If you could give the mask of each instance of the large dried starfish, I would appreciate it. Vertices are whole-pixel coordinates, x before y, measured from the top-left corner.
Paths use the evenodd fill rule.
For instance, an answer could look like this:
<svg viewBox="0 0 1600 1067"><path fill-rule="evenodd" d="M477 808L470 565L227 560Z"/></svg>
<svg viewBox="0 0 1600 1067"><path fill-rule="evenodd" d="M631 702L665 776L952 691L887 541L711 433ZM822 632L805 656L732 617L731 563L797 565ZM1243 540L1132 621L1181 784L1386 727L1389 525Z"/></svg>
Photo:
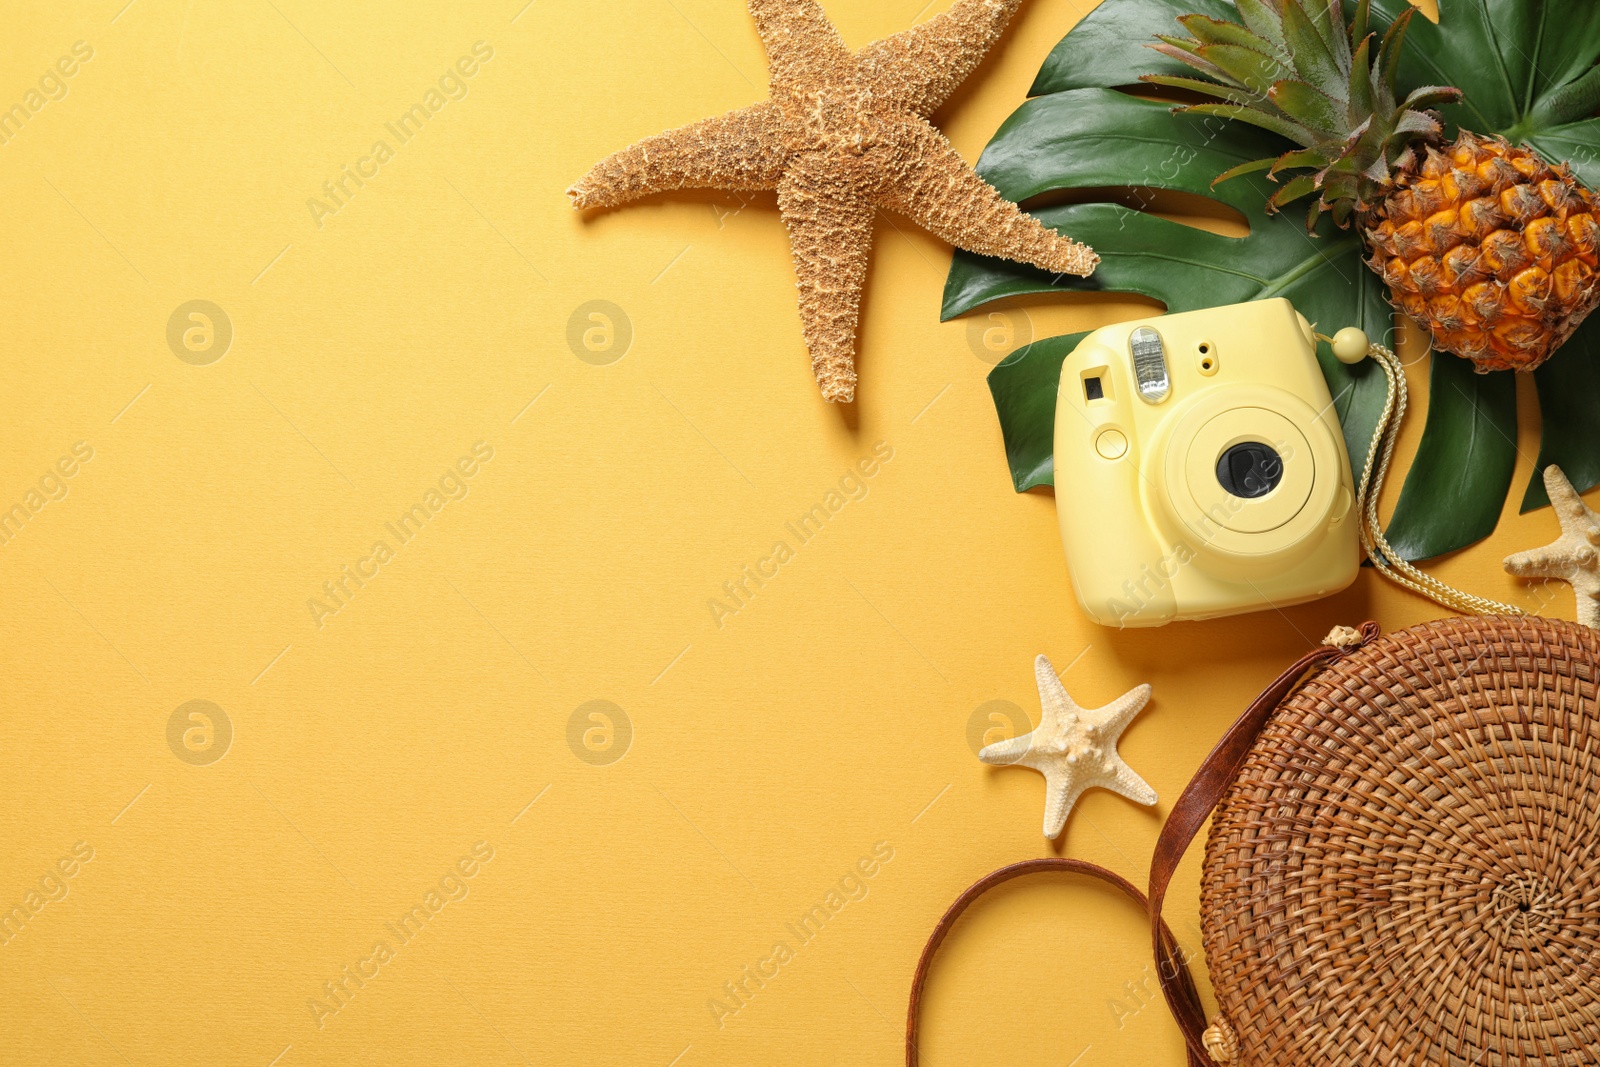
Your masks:
<svg viewBox="0 0 1600 1067"><path fill-rule="evenodd" d="M1092 250L1041 225L977 176L927 118L981 61L1023 0L958 0L949 12L851 54L815 0L748 0L770 64L770 100L646 139L602 161L568 191L577 208L614 206L657 192L693 187L744 190L776 189L796 268L803 333L824 398L850 402L855 390L854 342L876 211L885 207L904 215L958 248L1035 265L1054 272L1088 276L1099 261Z"/></svg>
<svg viewBox="0 0 1600 1067"><path fill-rule="evenodd" d="M1562 530L1561 537L1549 545L1509 556L1504 561L1505 569L1514 576L1557 579L1569 583L1576 594L1578 623L1600 629L1600 515L1588 507L1559 467L1550 464L1544 470L1544 482Z"/></svg>

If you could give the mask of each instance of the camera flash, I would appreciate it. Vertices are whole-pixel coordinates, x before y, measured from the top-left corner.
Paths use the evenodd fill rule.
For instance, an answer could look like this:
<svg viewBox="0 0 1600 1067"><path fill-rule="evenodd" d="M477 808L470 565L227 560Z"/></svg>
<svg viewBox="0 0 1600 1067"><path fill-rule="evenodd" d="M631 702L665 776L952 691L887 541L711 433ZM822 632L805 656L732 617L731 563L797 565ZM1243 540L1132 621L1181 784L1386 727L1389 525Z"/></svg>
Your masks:
<svg viewBox="0 0 1600 1067"><path fill-rule="evenodd" d="M1149 327L1139 327L1128 337L1138 390L1142 398L1151 403L1158 403L1166 398L1170 390L1170 384L1163 340L1157 331Z"/></svg>

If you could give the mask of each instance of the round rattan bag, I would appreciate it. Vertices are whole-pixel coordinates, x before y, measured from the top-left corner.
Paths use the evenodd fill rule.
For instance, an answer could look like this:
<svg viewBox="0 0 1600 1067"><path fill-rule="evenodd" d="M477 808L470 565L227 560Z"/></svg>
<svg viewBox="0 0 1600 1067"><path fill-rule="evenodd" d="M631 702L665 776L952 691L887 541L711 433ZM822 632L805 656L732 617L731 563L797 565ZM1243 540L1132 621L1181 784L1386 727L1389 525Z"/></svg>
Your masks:
<svg viewBox="0 0 1600 1067"><path fill-rule="evenodd" d="M1540 618L1483 617L1443 620L1379 637L1308 678L1268 719L1217 806L1205 855L1201 909L1206 957L1221 1012L1206 1036L1211 1058L1248 1067L1361 1064L1496 1067L1600 1064L1600 680L1600 634L1588 628Z"/></svg>
<svg viewBox="0 0 1600 1067"><path fill-rule="evenodd" d="M1190 1067L1595 1067L1600 1054L1600 631L1543 618L1492 616L1443 620L1380 636L1376 624L1341 630L1278 677L1227 732L1169 814L1153 855L1149 899L1113 873L1075 859L1028 860L989 874L962 894L941 919L918 964L908 1010L907 1064L918 1063L918 1003L932 956L964 910L987 890L1012 878L1054 870L1103 878L1148 909L1161 987L1184 1034ZM1202 877L1201 923L1206 959L1220 1011L1208 1020L1176 939L1160 918L1168 886L1185 851L1214 811Z"/></svg>

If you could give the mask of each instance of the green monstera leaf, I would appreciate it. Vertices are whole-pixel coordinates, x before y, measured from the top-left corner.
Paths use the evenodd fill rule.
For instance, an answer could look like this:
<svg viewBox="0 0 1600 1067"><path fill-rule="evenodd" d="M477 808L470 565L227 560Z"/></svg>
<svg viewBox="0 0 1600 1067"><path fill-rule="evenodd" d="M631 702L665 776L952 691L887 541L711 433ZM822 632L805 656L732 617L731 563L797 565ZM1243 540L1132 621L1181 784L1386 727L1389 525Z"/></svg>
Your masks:
<svg viewBox="0 0 1600 1067"><path fill-rule="evenodd" d="M1376 340L1392 339L1395 322L1381 281L1364 266L1359 238L1324 221L1316 236L1307 235L1300 214L1269 216L1262 207L1276 185L1256 174L1211 187L1212 178L1239 163L1284 151L1288 142L1244 124L1172 113L1169 106L1132 95L1140 73L1188 73L1179 63L1143 46L1158 33L1176 32L1178 16L1195 13L1237 20L1227 0L1104 0L1051 52L1024 104L1003 125L978 162L978 170L1007 197L1022 202L1069 190L1098 201L1036 209L1044 222L1097 248L1103 263L1092 279L1059 278L1010 262L957 252L945 287L943 318L962 315L991 302L1078 291L1132 292L1158 300L1172 313L1282 295L1325 332L1357 324ZM1528 143L1552 160L1567 160L1583 181L1600 188L1600 84L1600 4L1552 0L1440 0L1441 20L1414 19L1400 73L1401 89L1443 83L1464 89L1465 101L1445 110L1450 124ZM1387 534L1402 556L1424 559L1466 546L1493 531L1508 492L1516 458L1515 382L1511 374L1476 375L1465 360L1443 355L1432 361L1429 408L1421 444ZM1597 314L1535 376L1542 407L1543 437L1538 466L1558 462L1581 489L1600 484L1600 319ZM1010 355L989 376L1016 490L1051 483L1055 391L1061 363L1084 334L1038 340ZM1344 366L1322 344L1317 352L1358 471L1385 399L1385 379L1374 365ZM1244 214L1250 230L1245 237L1221 236L1165 220L1103 195L1107 189L1165 190L1210 198ZM1374 19L1388 22L1404 10L1405 0L1373 0ZM1548 503L1537 473L1524 496L1523 511Z"/></svg>

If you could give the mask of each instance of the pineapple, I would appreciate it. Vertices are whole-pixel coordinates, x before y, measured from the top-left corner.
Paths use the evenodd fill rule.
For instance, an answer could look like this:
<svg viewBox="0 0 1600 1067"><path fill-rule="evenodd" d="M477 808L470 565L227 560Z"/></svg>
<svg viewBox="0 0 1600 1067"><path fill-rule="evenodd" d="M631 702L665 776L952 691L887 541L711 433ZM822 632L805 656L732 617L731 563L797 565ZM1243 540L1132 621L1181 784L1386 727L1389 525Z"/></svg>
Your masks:
<svg viewBox="0 0 1600 1067"><path fill-rule="evenodd" d="M1195 92L1211 99L1176 110L1243 121L1284 136L1300 146L1282 155L1241 164L1215 180L1261 171L1283 183L1266 205L1268 212L1315 193L1306 224L1312 230L1324 211L1341 227L1355 225L1370 255L1366 263L1385 280L1393 303L1427 328L1435 347L1472 360L1479 370L1530 370L1548 359L1600 301L1600 207L1564 163L1553 165L1528 148L1464 131L1446 145L1440 116L1429 108L1462 99L1460 89L1426 86L1397 102L1394 82L1412 9L1397 18L1376 44L1369 30L1370 0L1359 0L1347 29L1340 0L1235 0L1241 24L1191 14L1179 20L1193 37L1162 36L1152 47L1194 68L1203 78L1146 75L1145 81Z"/></svg>

